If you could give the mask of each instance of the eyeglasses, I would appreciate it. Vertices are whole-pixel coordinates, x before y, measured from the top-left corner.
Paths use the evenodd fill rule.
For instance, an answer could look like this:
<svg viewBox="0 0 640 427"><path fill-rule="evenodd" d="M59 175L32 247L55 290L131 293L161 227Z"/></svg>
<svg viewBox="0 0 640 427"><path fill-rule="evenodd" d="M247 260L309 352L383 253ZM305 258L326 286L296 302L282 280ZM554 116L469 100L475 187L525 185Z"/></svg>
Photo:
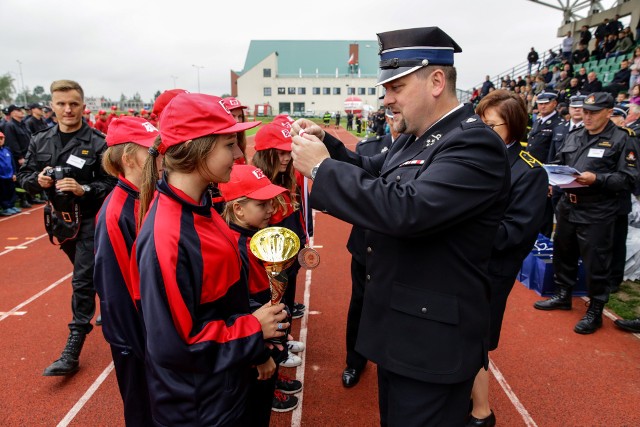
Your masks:
<svg viewBox="0 0 640 427"><path fill-rule="evenodd" d="M501 123L499 124L494 124L486 125L489 127L493 130L494 128L499 126L506 125L506 123Z"/></svg>

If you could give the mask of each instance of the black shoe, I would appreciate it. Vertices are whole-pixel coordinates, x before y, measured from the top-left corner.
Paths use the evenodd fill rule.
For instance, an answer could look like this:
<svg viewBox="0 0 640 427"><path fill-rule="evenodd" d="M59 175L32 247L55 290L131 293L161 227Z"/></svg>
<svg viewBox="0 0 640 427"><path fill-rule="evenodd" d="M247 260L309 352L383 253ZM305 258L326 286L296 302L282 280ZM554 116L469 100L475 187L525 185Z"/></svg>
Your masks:
<svg viewBox="0 0 640 427"><path fill-rule="evenodd" d="M588 310L583 318L578 322L574 328L574 332L581 334L592 334L598 329L602 327L602 314L604 307L605 303L602 301L594 299L591 299Z"/></svg>
<svg viewBox="0 0 640 427"><path fill-rule="evenodd" d="M101 315L98 315L96 319L96 323L95 321L96 326L101 326L102 324L102 319Z"/></svg>
<svg viewBox="0 0 640 427"><path fill-rule="evenodd" d="M347 367L343 372L342 377L342 383L345 388L350 388L356 385L359 381L360 375L360 371L354 368Z"/></svg>
<svg viewBox="0 0 640 427"><path fill-rule="evenodd" d="M620 285L613 285L609 287L609 292L611 293L615 293L619 292L620 288Z"/></svg>
<svg viewBox="0 0 640 427"><path fill-rule="evenodd" d="M571 298L572 298L569 288L562 287L558 287L555 295L550 298L546 300L538 301L534 303L534 308L541 310L571 310L572 302Z"/></svg>
<svg viewBox="0 0 640 427"><path fill-rule="evenodd" d="M636 318L636 319L627 320L619 319L614 321L614 324L618 327L626 331L627 331L635 333L640 333L640 318Z"/></svg>
<svg viewBox="0 0 640 427"><path fill-rule="evenodd" d="M468 427L475 427L473 426L480 427L484 426L488 427L492 427L496 425L496 418L493 412L491 410L491 414L488 417L481 419L476 418L471 415L470 414L469 419L466 425Z"/></svg>
<svg viewBox="0 0 640 427"><path fill-rule="evenodd" d="M294 394L299 392L302 390L303 386L301 381L290 378L285 375L281 373L278 373L278 377L276 381L275 389L285 394Z"/></svg>
<svg viewBox="0 0 640 427"><path fill-rule="evenodd" d="M292 319L296 319L300 318L304 316L304 311L300 310L299 310L296 308L294 306L291 315Z"/></svg>
<svg viewBox="0 0 640 427"><path fill-rule="evenodd" d="M40 197L36 197L30 202L33 204L45 204L46 202L46 201L39 198Z"/></svg>
<svg viewBox="0 0 640 427"><path fill-rule="evenodd" d="M20 204L21 208L30 208L33 206L26 200L21 200Z"/></svg>
<svg viewBox="0 0 640 427"><path fill-rule="evenodd" d="M297 309L301 311L304 311L306 308L307 307L303 304L296 302L294 302L293 307L293 308Z"/></svg>
<svg viewBox="0 0 640 427"><path fill-rule="evenodd" d="M62 352L61 357L44 370L43 376L63 376L73 374L79 370L79 356L83 346L86 336L85 334L82 334L71 332L65 347Z"/></svg>

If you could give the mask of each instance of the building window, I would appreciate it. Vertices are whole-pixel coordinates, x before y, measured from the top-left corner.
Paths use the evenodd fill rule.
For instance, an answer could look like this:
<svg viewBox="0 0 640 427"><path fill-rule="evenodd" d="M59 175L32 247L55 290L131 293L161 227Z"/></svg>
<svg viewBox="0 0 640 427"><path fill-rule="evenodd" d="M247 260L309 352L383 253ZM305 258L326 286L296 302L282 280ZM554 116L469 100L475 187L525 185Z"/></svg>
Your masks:
<svg viewBox="0 0 640 427"><path fill-rule="evenodd" d="M291 114L291 103L287 102L280 102L279 105L279 114Z"/></svg>
<svg viewBox="0 0 640 427"><path fill-rule="evenodd" d="M293 105L293 115L297 117L300 116L302 116L305 110L305 103L303 102L294 102Z"/></svg>
<svg viewBox="0 0 640 427"><path fill-rule="evenodd" d="M271 70L270 68L267 68L263 69L263 77L268 78L272 77L271 76Z"/></svg>
<svg viewBox="0 0 640 427"><path fill-rule="evenodd" d="M355 95L355 88L353 87L348 87L347 90L347 95Z"/></svg>
<svg viewBox="0 0 640 427"><path fill-rule="evenodd" d="M376 88L368 88L368 95L376 95Z"/></svg>
<svg viewBox="0 0 640 427"><path fill-rule="evenodd" d="M271 87L264 87L263 90L263 95L266 96L270 96L272 95L272 91Z"/></svg>
<svg viewBox="0 0 640 427"><path fill-rule="evenodd" d="M298 90L298 94L301 95L306 95L306 88L303 87L299 87Z"/></svg>
<svg viewBox="0 0 640 427"><path fill-rule="evenodd" d="M359 88L358 89L358 95L365 95L366 91L366 88L361 88L363 87Z"/></svg>
<svg viewBox="0 0 640 427"><path fill-rule="evenodd" d="M337 87L334 87L333 90L333 95L340 95L341 93L341 88Z"/></svg>
<svg viewBox="0 0 640 427"><path fill-rule="evenodd" d="M320 95L321 91L319 87L313 87L312 91L313 95Z"/></svg>
<svg viewBox="0 0 640 427"><path fill-rule="evenodd" d="M290 87L287 89L287 93L290 95L295 95L296 93L296 88L294 87Z"/></svg>
<svg viewBox="0 0 640 427"><path fill-rule="evenodd" d="M331 93L331 88L328 87L324 87L323 90L322 94L325 95L330 95Z"/></svg>
<svg viewBox="0 0 640 427"><path fill-rule="evenodd" d="M278 95L283 95L287 92L286 91L284 87L278 87Z"/></svg>

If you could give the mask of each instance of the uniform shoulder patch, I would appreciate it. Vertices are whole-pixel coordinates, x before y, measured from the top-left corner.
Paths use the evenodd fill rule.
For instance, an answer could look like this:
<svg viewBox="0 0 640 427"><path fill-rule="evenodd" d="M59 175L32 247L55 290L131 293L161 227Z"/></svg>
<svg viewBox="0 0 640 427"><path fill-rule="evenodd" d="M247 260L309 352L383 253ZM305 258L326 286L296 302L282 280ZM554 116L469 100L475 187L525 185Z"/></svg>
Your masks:
<svg viewBox="0 0 640 427"><path fill-rule="evenodd" d="M635 137L636 136L636 132L632 129L627 127L621 126L623 127L618 127L621 129L625 131L629 134L629 136Z"/></svg>
<svg viewBox="0 0 640 427"><path fill-rule="evenodd" d="M530 168L541 167L542 167L542 163L528 152L523 150L521 151L520 152L519 156Z"/></svg>
<svg viewBox="0 0 640 427"><path fill-rule="evenodd" d="M462 129L476 128L483 127L486 125L480 120L479 116L472 116L462 120L461 125Z"/></svg>
<svg viewBox="0 0 640 427"><path fill-rule="evenodd" d="M91 131L95 134L99 136L104 139L105 137L106 139L106 134L105 134L99 130L94 128L91 128Z"/></svg>

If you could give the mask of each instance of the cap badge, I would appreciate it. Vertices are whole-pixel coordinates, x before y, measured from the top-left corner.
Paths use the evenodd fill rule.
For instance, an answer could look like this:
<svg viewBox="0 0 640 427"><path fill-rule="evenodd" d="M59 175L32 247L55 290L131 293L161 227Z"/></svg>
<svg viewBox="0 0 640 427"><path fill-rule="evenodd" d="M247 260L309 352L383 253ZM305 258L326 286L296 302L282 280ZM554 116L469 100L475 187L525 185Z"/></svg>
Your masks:
<svg viewBox="0 0 640 427"><path fill-rule="evenodd" d="M154 132L158 130L150 123L146 122L145 122L141 124L145 129L148 132Z"/></svg>
<svg viewBox="0 0 640 427"><path fill-rule="evenodd" d="M281 131L284 137L287 138L292 138L291 133L286 129L282 129Z"/></svg>
<svg viewBox="0 0 640 427"><path fill-rule="evenodd" d="M229 109L227 109L227 108L224 104L223 100L219 100L221 101L218 101L219 105L227 112L227 114L231 115L231 113Z"/></svg>
<svg viewBox="0 0 640 427"><path fill-rule="evenodd" d="M584 100L584 103L587 104L595 104L595 98L594 96L590 96Z"/></svg>
<svg viewBox="0 0 640 427"><path fill-rule="evenodd" d="M260 169L256 169L252 171L252 173L257 179L261 179L266 177L265 176L262 170Z"/></svg>

